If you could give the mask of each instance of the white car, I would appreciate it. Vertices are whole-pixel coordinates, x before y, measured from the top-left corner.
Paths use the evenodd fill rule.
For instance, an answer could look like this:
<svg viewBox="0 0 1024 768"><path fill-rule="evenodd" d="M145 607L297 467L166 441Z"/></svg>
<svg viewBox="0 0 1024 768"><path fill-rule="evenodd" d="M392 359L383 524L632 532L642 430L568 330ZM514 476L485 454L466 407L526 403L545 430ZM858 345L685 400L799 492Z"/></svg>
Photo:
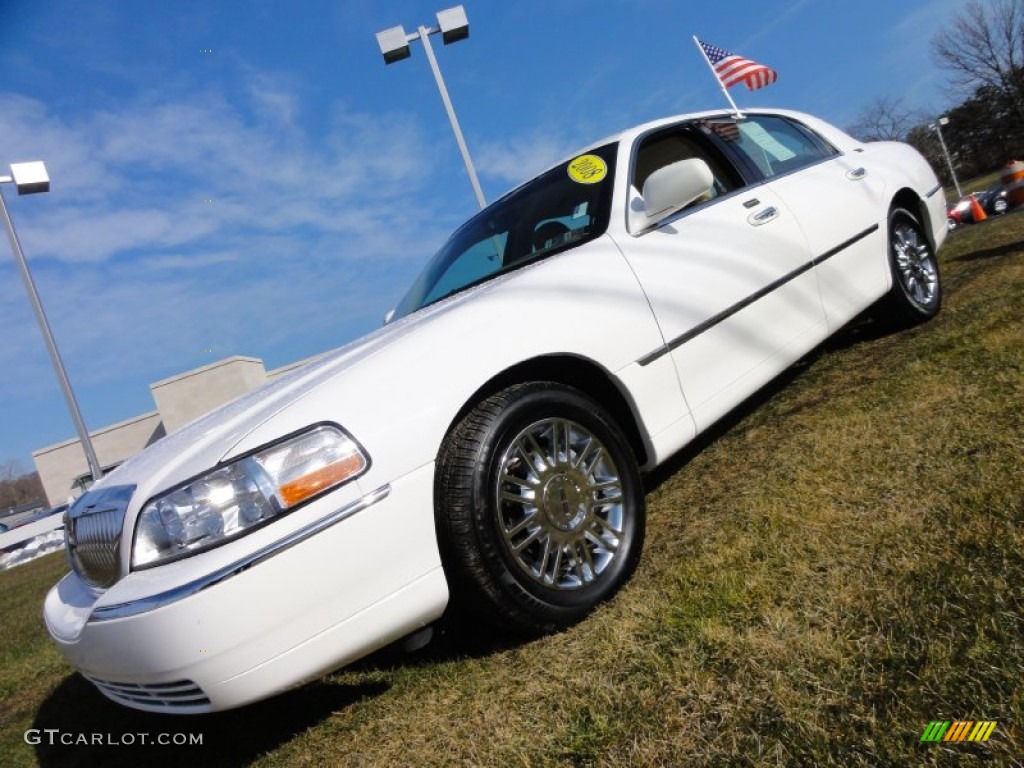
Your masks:
<svg viewBox="0 0 1024 768"><path fill-rule="evenodd" d="M942 299L935 253L946 235L945 202L934 172L916 151L900 143L862 143L812 116L786 111L752 111L739 120L719 111L653 121L592 145L497 200L454 233L427 266L383 328L228 404L157 442L95 485L67 513L67 545L73 570L48 593L44 611L48 630L64 656L110 699L143 710L189 714L231 708L276 694L430 626L453 600L492 624L523 634L553 631L574 624L627 581L640 556L646 521L641 477L866 308L880 301L877 311L906 324L936 314Z"/></svg>

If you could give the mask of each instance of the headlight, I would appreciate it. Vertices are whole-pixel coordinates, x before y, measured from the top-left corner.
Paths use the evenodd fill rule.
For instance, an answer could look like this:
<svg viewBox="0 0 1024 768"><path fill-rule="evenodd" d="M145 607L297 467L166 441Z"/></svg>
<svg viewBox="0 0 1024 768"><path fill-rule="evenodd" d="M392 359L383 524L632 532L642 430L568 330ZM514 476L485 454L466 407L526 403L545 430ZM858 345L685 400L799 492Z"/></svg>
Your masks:
<svg viewBox="0 0 1024 768"><path fill-rule="evenodd" d="M145 505L137 521L132 554L132 568L148 567L214 547L254 529L282 515L304 502L359 476L368 466L368 458L357 443L340 428L332 425L322 425L234 461L152 499Z"/></svg>

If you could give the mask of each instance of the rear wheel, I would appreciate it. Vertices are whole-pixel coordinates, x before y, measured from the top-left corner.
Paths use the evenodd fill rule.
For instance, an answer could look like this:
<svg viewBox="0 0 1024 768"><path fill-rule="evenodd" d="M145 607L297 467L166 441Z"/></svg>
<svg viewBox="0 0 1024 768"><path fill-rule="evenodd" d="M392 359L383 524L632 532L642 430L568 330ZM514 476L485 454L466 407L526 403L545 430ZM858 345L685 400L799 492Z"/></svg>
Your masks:
<svg viewBox="0 0 1024 768"><path fill-rule="evenodd" d="M889 262L892 275L892 286L883 303L888 316L898 324L909 325L925 321L935 316L940 308L942 295L938 264L935 253L917 218L906 209L896 208L891 211L889 219Z"/></svg>
<svg viewBox="0 0 1024 768"><path fill-rule="evenodd" d="M626 437L601 407L577 390L554 383L532 383L510 387L482 401L452 430L439 455L435 507L439 539L453 599L493 625L523 633L534 634L558 630L579 621L623 584L635 569L643 543L645 508L638 468Z"/></svg>

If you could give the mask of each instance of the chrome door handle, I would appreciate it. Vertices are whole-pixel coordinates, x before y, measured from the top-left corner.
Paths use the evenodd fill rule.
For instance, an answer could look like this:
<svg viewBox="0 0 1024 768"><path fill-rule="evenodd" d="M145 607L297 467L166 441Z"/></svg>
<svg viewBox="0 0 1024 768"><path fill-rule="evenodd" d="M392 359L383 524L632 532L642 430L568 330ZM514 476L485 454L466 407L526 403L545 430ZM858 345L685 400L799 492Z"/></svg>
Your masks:
<svg viewBox="0 0 1024 768"><path fill-rule="evenodd" d="M854 169L847 172L846 177L850 180L856 181L864 179L867 175L867 170L863 167L859 167L861 168Z"/></svg>
<svg viewBox="0 0 1024 768"><path fill-rule="evenodd" d="M779 213L777 208L773 206L769 206L769 207L750 215L747 220L752 226L759 226L773 220L778 217Z"/></svg>

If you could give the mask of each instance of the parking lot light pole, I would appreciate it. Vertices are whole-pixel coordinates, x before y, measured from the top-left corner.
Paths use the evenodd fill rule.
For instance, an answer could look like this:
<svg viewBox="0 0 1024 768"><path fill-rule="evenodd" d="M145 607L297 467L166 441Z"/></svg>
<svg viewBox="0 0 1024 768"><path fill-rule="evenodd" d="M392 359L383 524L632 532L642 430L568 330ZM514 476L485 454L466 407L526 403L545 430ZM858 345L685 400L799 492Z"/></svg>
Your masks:
<svg viewBox="0 0 1024 768"><path fill-rule="evenodd" d="M1 191L0 192L0 209L9 241L59 382L84 450L89 468L95 481L102 477L102 471L61 358L38 293ZM10 164L10 176L0 176L0 184L14 182L19 195L49 192L49 178L42 160L31 162Z"/></svg>
<svg viewBox="0 0 1024 768"><path fill-rule="evenodd" d="M401 25L377 33L376 37L386 64L390 64L412 56L409 44L418 38L422 42L454 134L468 173L479 207L483 209L486 203L481 187L444 81L429 39L429 35L440 33L445 45L467 38L469 34L468 20L462 5L436 13L438 27L419 26L417 33L407 34Z"/></svg>
<svg viewBox="0 0 1024 768"><path fill-rule="evenodd" d="M963 196L947 147L945 143L941 129L941 125L948 125L949 121L948 117L942 116L936 122L929 125L930 128L936 131L948 166L957 191L958 199Z"/></svg>

